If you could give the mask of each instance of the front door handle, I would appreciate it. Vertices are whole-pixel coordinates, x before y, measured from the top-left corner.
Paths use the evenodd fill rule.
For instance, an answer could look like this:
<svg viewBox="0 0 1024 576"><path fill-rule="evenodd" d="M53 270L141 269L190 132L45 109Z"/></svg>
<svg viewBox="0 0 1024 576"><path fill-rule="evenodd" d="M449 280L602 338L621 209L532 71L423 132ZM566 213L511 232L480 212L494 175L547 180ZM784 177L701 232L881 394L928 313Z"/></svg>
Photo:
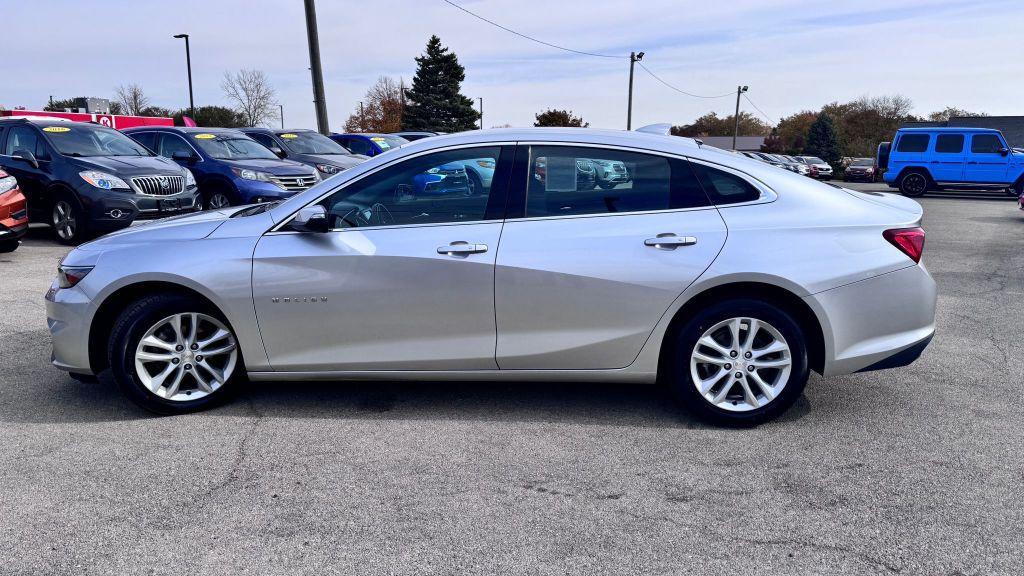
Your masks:
<svg viewBox="0 0 1024 576"><path fill-rule="evenodd" d="M673 233L663 233L654 238L649 238L644 241L644 245L650 247L667 250L673 250L680 246L689 246L697 243L697 238L690 236L678 236Z"/></svg>
<svg viewBox="0 0 1024 576"><path fill-rule="evenodd" d="M464 241L455 241L446 246L437 247L437 253L442 255L455 256L467 256L470 254L484 253L488 250L488 246L484 244L469 243Z"/></svg>

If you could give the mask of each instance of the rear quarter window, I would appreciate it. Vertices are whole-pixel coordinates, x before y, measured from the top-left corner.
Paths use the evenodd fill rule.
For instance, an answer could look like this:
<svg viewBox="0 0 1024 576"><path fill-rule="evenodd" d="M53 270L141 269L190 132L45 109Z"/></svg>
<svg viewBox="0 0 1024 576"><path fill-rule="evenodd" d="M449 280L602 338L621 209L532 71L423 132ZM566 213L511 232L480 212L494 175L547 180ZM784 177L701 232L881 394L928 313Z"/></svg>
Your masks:
<svg viewBox="0 0 1024 576"><path fill-rule="evenodd" d="M759 199L761 195L760 191L745 179L737 175L699 163L693 162L692 167L705 191L714 205L727 205L754 201Z"/></svg>
<svg viewBox="0 0 1024 576"><path fill-rule="evenodd" d="M896 148L897 152L923 152L927 151L931 136L930 134L902 134L898 142Z"/></svg>

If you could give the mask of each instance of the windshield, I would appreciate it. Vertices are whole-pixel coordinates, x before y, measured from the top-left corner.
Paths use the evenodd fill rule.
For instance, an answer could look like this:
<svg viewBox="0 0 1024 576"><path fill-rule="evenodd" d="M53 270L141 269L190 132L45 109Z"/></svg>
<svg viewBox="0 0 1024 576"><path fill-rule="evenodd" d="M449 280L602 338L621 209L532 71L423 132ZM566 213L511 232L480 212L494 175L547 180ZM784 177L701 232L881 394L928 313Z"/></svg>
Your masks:
<svg viewBox="0 0 1024 576"><path fill-rule="evenodd" d="M853 166L873 166L874 160L870 159L864 158L866 159L858 159L854 160L851 164Z"/></svg>
<svg viewBox="0 0 1024 576"><path fill-rule="evenodd" d="M215 159L228 160L241 160L264 159L276 160L279 158L264 146L249 138L232 135L221 136L219 135L198 133L192 135L193 141L197 144L208 154Z"/></svg>
<svg viewBox="0 0 1024 576"><path fill-rule="evenodd" d="M289 152L297 154L330 155L350 155L349 151L331 139L317 132L309 131L298 131L294 132L281 132L277 134L284 142Z"/></svg>
<svg viewBox="0 0 1024 576"><path fill-rule="evenodd" d="M69 122L65 125L49 126L42 128L52 145L63 155L77 157L108 156L154 156L148 150L125 135L115 130L95 125Z"/></svg>
<svg viewBox="0 0 1024 576"><path fill-rule="evenodd" d="M399 147L409 142L409 141L401 137L388 135L381 136L374 136L369 138L375 143L384 151Z"/></svg>

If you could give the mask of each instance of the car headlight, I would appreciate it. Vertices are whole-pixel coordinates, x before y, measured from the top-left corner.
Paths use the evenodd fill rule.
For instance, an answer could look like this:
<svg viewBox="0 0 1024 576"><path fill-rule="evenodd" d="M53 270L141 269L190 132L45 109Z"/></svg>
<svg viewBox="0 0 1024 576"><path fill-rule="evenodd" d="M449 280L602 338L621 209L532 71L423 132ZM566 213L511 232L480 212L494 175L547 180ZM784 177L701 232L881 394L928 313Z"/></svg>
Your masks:
<svg viewBox="0 0 1024 576"><path fill-rule="evenodd" d="M106 190L121 189L130 189L129 185L123 180L113 175L97 171L82 171L79 175L84 180L91 185L98 188Z"/></svg>
<svg viewBox="0 0 1024 576"><path fill-rule="evenodd" d="M185 175L185 180L186 188L196 187L196 181L192 172L188 169L184 169Z"/></svg>
<svg viewBox="0 0 1024 576"><path fill-rule="evenodd" d="M232 171L239 177L244 179L257 181L270 182L271 178L269 174L253 170L247 169L232 168Z"/></svg>
<svg viewBox="0 0 1024 576"><path fill-rule="evenodd" d="M495 169L495 162L491 160L476 160L476 163L481 167L491 169Z"/></svg>
<svg viewBox="0 0 1024 576"><path fill-rule="evenodd" d="M328 164L316 164L315 166L318 171L331 175L336 174L344 170L344 168Z"/></svg>
<svg viewBox="0 0 1024 576"><path fill-rule="evenodd" d="M59 265L57 278L59 287L63 289L70 288L79 283L94 268L90 266L86 267L80 267Z"/></svg>

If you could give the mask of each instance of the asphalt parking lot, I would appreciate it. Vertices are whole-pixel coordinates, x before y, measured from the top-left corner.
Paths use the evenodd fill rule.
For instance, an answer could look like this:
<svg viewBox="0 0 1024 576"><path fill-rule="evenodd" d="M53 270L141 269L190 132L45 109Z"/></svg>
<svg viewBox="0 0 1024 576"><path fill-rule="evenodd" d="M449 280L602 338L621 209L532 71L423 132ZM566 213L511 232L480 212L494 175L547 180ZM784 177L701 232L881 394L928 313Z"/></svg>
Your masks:
<svg viewBox="0 0 1024 576"><path fill-rule="evenodd" d="M96 383L77 383L50 366L43 295L66 248L56 245L46 228L35 228L20 250L0 257L0 536L0 573L7 574L628 574L726 573L819 574L1017 574L1024 572L1024 421L1021 417L1024 308L1024 214L1002 193L925 197L926 264L940 286L936 338L918 362L908 368L827 379L812 376L804 398L780 420L750 431L709 428L673 408L656 388L618 385L423 383L251 384L231 406L187 417L153 418L128 402L107 376Z"/></svg>

